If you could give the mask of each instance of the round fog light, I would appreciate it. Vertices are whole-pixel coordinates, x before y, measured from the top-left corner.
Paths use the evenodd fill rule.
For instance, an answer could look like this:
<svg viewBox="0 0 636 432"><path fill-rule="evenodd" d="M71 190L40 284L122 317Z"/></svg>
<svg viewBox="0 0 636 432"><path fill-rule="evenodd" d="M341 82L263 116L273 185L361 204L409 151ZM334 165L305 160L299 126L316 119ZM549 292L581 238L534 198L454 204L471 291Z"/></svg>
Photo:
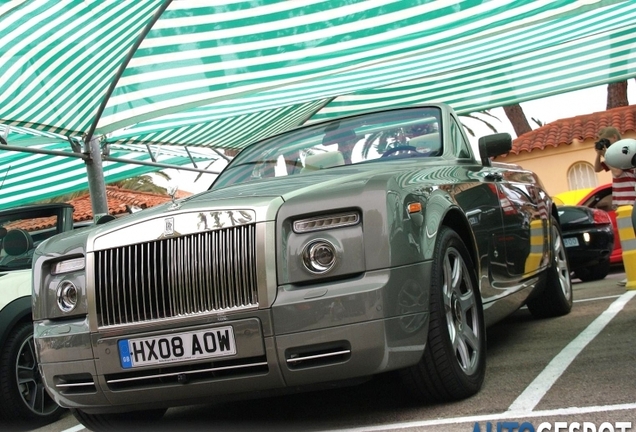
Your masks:
<svg viewBox="0 0 636 432"><path fill-rule="evenodd" d="M57 291L57 304L61 311L66 313L72 311L76 307L78 299L79 293L76 287L72 282L68 281L64 281L58 286Z"/></svg>
<svg viewBox="0 0 636 432"><path fill-rule="evenodd" d="M310 272L319 274L327 272L332 269L336 261L336 251L334 245L325 240L317 240L307 245L304 250L303 255L303 261L305 266Z"/></svg>

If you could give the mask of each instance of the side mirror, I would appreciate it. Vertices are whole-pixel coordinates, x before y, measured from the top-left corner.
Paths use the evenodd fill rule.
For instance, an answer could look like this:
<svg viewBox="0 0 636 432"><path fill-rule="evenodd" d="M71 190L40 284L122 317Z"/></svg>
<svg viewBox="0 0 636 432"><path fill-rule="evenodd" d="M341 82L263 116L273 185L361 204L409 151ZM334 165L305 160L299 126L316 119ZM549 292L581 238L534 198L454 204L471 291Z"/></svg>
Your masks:
<svg viewBox="0 0 636 432"><path fill-rule="evenodd" d="M491 166L491 162L490 158L509 153L512 148L512 139L510 134L506 133L498 133L489 135L479 138L478 143L479 150L481 161L484 166Z"/></svg>

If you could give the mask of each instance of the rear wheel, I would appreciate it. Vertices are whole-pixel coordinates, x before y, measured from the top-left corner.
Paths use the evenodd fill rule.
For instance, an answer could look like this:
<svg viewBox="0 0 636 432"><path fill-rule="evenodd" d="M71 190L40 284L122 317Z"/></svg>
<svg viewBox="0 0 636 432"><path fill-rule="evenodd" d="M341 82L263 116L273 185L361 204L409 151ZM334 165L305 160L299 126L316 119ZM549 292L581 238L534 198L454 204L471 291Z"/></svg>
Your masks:
<svg viewBox="0 0 636 432"><path fill-rule="evenodd" d="M162 408L159 409L118 413L96 414L89 414L77 409L71 409L72 413L77 420L88 429L98 432L105 431L138 430L138 431L153 430L153 424L159 421L168 409Z"/></svg>
<svg viewBox="0 0 636 432"><path fill-rule="evenodd" d="M0 417L10 424L35 427L55 421L64 412L63 408L59 407L45 390L38 366L33 339L33 325L29 322L24 322L17 325L7 339L0 358Z"/></svg>
<svg viewBox="0 0 636 432"><path fill-rule="evenodd" d="M423 355L419 363L402 371L402 377L405 384L412 389L416 396L426 401L445 401L462 399L473 395L479 391L485 377L486 354L485 331L481 298L477 286L477 278L470 255L459 235L452 229L442 226L439 231L436 243L432 270L430 300L430 318L428 338Z"/></svg>
<svg viewBox="0 0 636 432"><path fill-rule="evenodd" d="M552 317L564 315L570 312L573 300L572 286L571 281L568 260L563 241L560 225L556 219L552 216L551 223L551 242L552 248L551 255L551 264L546 273L542 291L535 297L530 300L527 305L533 316L540 318Z"/></svg>
<svg viewBox="0 0 636 432"><path fill-rule="evenodd" d="M574 276L580 279L581 281L586 282L600 280L604 279L609 273L610 269L610 264L609 260L605 260L592 267L580 268L574 271Z"/></svg>

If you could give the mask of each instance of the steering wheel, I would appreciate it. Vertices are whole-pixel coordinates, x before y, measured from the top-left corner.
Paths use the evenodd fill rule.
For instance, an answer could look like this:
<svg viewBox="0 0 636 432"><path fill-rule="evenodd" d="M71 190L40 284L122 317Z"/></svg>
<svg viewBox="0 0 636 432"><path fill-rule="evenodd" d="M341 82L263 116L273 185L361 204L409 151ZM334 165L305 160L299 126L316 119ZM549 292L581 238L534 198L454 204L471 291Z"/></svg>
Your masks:
<svg viewBox="0 0 636 432"><path fill-rule="evenodd" d="M387 149L382 155L381 157L387 157L397 152L401 152L402 151L410 153L419 153L416 147L408 145L404 146L398 146Z"/></svg>

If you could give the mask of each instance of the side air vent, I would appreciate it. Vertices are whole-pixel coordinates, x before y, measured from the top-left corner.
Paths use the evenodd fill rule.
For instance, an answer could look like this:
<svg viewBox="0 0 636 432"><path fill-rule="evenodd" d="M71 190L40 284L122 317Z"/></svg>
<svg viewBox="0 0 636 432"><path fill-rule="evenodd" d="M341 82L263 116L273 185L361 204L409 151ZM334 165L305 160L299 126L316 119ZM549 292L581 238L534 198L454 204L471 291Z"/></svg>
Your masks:
<svg viewBox="0 0 636 432"><path fill-rule="evenodd" d="M285 351L285 357L288 366L291 370L315 367L345 362L351 357L351 347L348 341L339 341L330 343L291 348Z"/></svg>
<svg viewBox="0 0 636 432"><path fill-rule="evenodd" d="M73 374L71 375L63 375L55 376L54 379L55 386L61 394L65 395L78 394L92 394L96 393L96 387L92 377L90 374Z"/></svg>

